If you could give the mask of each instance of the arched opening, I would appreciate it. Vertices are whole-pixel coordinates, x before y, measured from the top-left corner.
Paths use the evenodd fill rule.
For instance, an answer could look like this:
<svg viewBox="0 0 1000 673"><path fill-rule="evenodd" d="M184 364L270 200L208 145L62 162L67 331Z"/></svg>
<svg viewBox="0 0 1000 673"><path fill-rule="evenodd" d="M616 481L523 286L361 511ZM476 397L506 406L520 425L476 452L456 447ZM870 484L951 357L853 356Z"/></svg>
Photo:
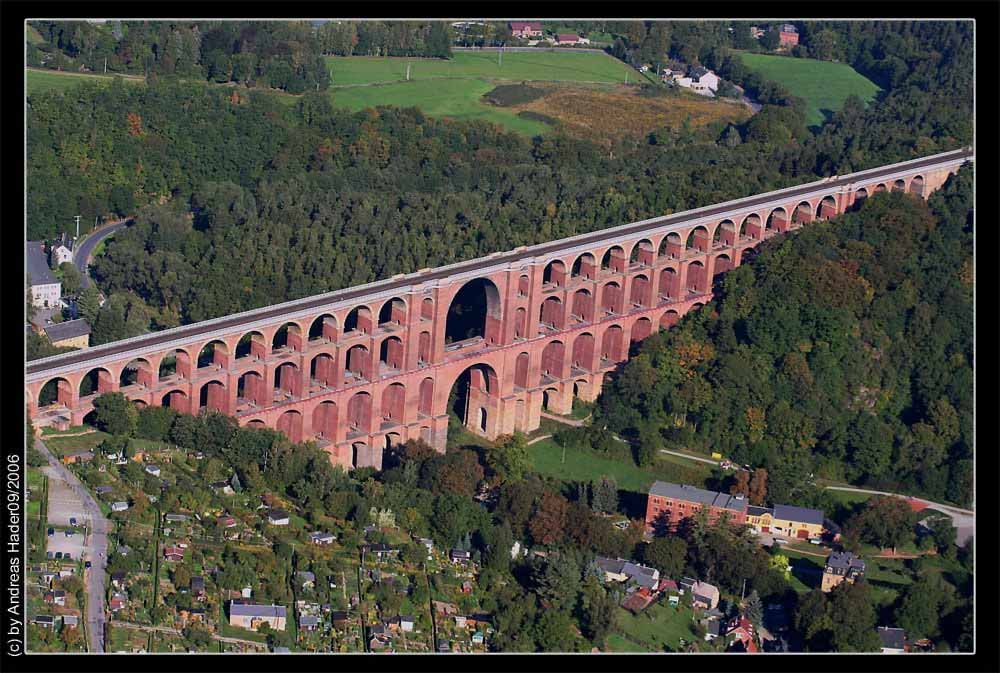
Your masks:
<svg viewBox="0 0 1000 673"><path fill-rule="evenodd" d="M765 224L766 233L772 234L776 232L783 232L787 230L788 220L787 213L784 208L779 207L779 208L774 209L768 217Z"/></svg>
<svg viewBox="0 0 1000 673"><path fill-rule="evenodd" d="M650 283L647 276L641 274L636 276L632 280L630 295L630 302L633 307L640 308L649 306L650 302Z"/></svg>
<svg viewBox="0 0 1000 673"><path fill-rule="evenodd" d="M312 430L318 438L331 441L336 441L337 433L337 407L335 403L331 401L324 401L317 405L313 411L312 416Z"/></svg>
<svg viewBox="0 0 1000 673"><path fill-rule="evenodd" d="M853 206L854 210L860 209L866 199L868 198L869 194L868 190L865 188L861 188L856 191L854 197Z"/></svg>
<svg viewBox="0 0 1000 673"><path fill-rule="evenodd" d="M302 341L301 328L295 323L289 322L279 327L272 339L272 353L278 353L288 351L296 351L301 352L302 348Z"/></svg>
<svg viewBox="0 0 1000 673"><path fill-rule="evenodd" d="M450 390L448 408L450 413L469 429L478 434L488 434L487 420L491 417L487 414L494 409L499 391L498 377L491 366L480 363L466 368L456 379Z"/></svg>
<svg viewBox="0 0 1000 673"><path fill-rule="evenodd" d="M652 266L655 259L655 250L652 242L647 239L643 239L636 243L633 247L631 251L629 260L631 265L635 265Z"/></svg>
<svg viewBox="0 0 1000 673"><path fill-rule="evenodd" d="M185 379L191 377L191 359L188 353L181 349L177 349L165 355L164 355L159 364L158 369L158 381L168 380L174 377Z"/></svg>
<svg viewBox="0 0 1000 673"><path fill-rule="evenodd" d="M573 397L582 401L588 401L590 397L589 394L590 386L589 382L584 379L581 379L574 382L573 387Z"/></svg>
<svg viewBox="0 0 1000 673"><path fill-rule="evenodd" d="M883 183L879 183L875 188L874 192L877 193L882 193L887 191L887 186Z"/></svg>
<svg viewBox="0 0 1000 673"><path fill-rule="evenodd" d="M204 369L211 368L218 370L229 369L229 350L227 345L221 340L213 340L206 344L200 351L197 360L197 369Z"/></svg>
<svg viewBox="0 0 1000 673"><path fill-rule="evenodd" d="M427 426L420 426L420 438L425 442L430 445L434 445L433 435L433 431L431 427Z"/></svg>
<svg viewBox="0 0 1000 673"><path fill-rule="evenodd" d="M726 272L733 268L732 259L726 254L720 254L715 259L713 272L713 276L717 276Z"/></svg>
<svg viewBox="0 0 1000 673"><path fill-rule="evenodd" d="M136 358L131 361L122 368L119 378L119 390L134 385L148 388L153 386L155 382L152 366L149 361L143 358Z"/></svg>
<svg viewBox="0 0 1000 673"><path fill-rule="evenodd" d="M572 367L579 370L589 371L593 365L593 360L595 344L594 336L589 333L585 332L578 335L574 340L572 349L571 358Z"/></svg>
<svg viewBox="0 0 1000 673"><path fill-rule="evenodd" d="M64 406L68 407L72 405L73 395L73 390L71 385L67 379L60 377L48 380L40 390L38 398L38 407L40 411L49 407Z"/></svg>
<svg viewBox="0 0 1000 673"><path fill-rule="evenodd" d="M401 326L406 323L406 304L401 298L394 298L385 302L380 310L378 318L378 327L384 329L393 329Z"/></svg>
<svg viewBox="0 0 1000 673"><path fill-rule="evenodd" d="M366 392L360 392L352 396L348 403L347 416L347 422L349 430L348 438L354 435L364 435L369 434L371 426L372 398L370 394Z"/></svg>
<svg viewBox="0 0 1000 673"><path fill-rule="evenodd" d="M543 288L560 287L565 286L566 270L565 264L559 260L553 260L546 265L543 271Z"/></svg>
<svg viewBox="0 0 1000 673"><path fill-rule="evenodd" d="M483 339L489 344L497 344L500 338L501 320L501 303L499 290L491 280L478 278L469 281L458 291L450 304L446 319L445 344L462 344L475 339Z"/></svg>
<svg viewBox="0 0 1000 673"><path fill-rule="evenodd" d="M563 329L563 308L561 300L556 297L549 297L542 302L539 313L539 320L541 324L555 330Z"/></svg>
<svg viewBox="0 0 1000 673"><path fill-rule="evenodd" d="M240 376L238 380L237 395L237 413L247 408L265 406L268 402L266 384L263 376L258 371L248 371Z"/></svg>
<svg viewBox="0 0 1000 673"><path fill-rule="evenodd" d="M679 321L679 314L673 310L667 310L660 319L660 329L669 329L676 325Z"/></svg>
<svg viewBox="0 0 1000 673"><path fill-rule="evenodd" d="M405 404L405 386L401 383L393 383L385 388L382 394L381 403L381 411L383 427L387 424L397 425L403 423Z"/></svg>
<svg viewBox="0 0 1000 673"><path fill-rule="evenodd" d="M596 260L592 254L588 253L582 253L574 262L571 271L571 277L582 277L588 280L593 280L596 276Z"/></svg>
<svg viewBox="0 0 1000 673"><path fill-rule="evenodd" d="M134 406L138 409L142 409L148 406L146 402L143 400L133 400L132 402Z"/></svg>
<svg viewBox="0 0 1000 673"><path fill-rule="evenodd" d="M169 408L180 413L190 413L188 394L181 390L174 390L164 394L161 398L161 406Z"/></svg>
<svg viewBox="0 0 1000 673"><path fill-rule="evenodd" d="M433 408L434 378L428 377L421 381L419 389L418 414L427 417L433 416Z"/></svg>
<svg viewBox="0 0 1000 673"><path fill-rule="evenodd" d="M221 381L213 380L202 385L199 392L199 410L207 410L216 411L222 413L227 413L228 409L228 405L227 392L225 386Z"/></svg>
<svg viewBox="0 0 1000 673"><path fill-rule="evenodd" d="M919 197L923 197L924 187L924 178L918 174L911 179L908 190L909 193Z"/></svg>
<svg viewBox="0 0 1000 673"><path fill-rule="evenodd" d="M393 447L398 445L402 443L402 438L400 434L391 432L385 435L384 442L384 450L387 451Z"/></svg>
<svg viewBox="0 0 1000 673"><path fill-rule="evenodd" d="M527 352L522 352L517 357L515 363L514 386L524 389L528 388L529 365L530 357Z"/></svg>
<svg viewBox="0 0 1000 673"><path fill-rule="evenodd" d="M703 264L698 261L694 261L689 264L687 271L687 279L688 289L693 292L700 294L708 291L708 287L706 275L706 270Z"/></svg>
<svg viewBox="0 0 1000 673"><path fill-rule="evenodd" d="M617 246L613 246L605 252L602 258L601 265L601 270L613 273L620 273L625 271L626 263L626 258L623 247Z"/></svg>
<svg viewBox="0 0 1000 673"><path fill-rule="evenodd" d="M623 351L623 329L618 325L613 325L607 328L602 336L601 349L601 359L609 363L613 362L617 362L624 359L625 355Z"/></svg>
<svg viewBox="0 0 1000 673"><path fill-rule="evenodd" d="M424 331L419 334L418 339L418 365L425 365L431 362L431 336L430 332Z"/></svg>
<svg viewBox="0 0 1000 673"><path fill-rule="evenodd" d="M565 345L560 341L553 341L546 345L542 352L541 359L541 370L543 381L547 378L553 380L560 380L565 377L564 367L565 357Z"/></svg>
<svg viewBox="0 0 1000 673"><path fill-rule="evenodd" d="M402 369L404 356L403 343L400 338L393 336L383 340L380 345L380 357L379 355L380 368L387 370L396 371Z"/></svg>
<svg viewBox="0 0 1000 673"><path fill-rule="evenodd" d="M284 362L275 369L273 391L274 395L273 400L276 402L284 401L301 394L299 389L300 381L299 370L297 365L291 362Z"/></svg>
<svg viewBox="0 0 1000 673"><path fill-rule="evenodd" d="M807 202L803 201L797 205L793 213L792 221L794 225L800 226L811 222L813 218L811 205Z"/></svg>
<svg viewBox="0 0 1000 673"><path fill-rule="evenodd" d="M676 299L680 296L680 289L679 276L676 270L672 268L665 268L660 272L659 287L659 294L662 300L669 301Z"/></svg>
<svg viewBox="0 0 1000 673"><path fill-rule="evenodd" d="M752 261L759 253L758 249L754 247L749 247L744 249L740 252L740 256L741 264L746 264Z"/></svg>
<svg viewBox="0 0 1000 673"><path fill-rule="evenodd" d="M79 390L79 398L84 398L114 390L114 378L107 369L102 367L90 370L81 380Z"/></svg>
<svg viewBox="0 0 1000 673"><path fill-rule="evenodd" d="M321 387L332 388L336 386L335 369L335 360L329 353L320 353L311 359L310 364L310 387Z"/></svg>
<svg viewBox="0 0 1000 673"><path fill-rule="evenodd" d="M345 384L350 384L354 382L370 380L370 355L368 350L364 345L358 344L350 348L346 353Z"/></svg>
<svg viewBox="0 0 1000 673"><path fill-rule="evenodd" d="M659 252L659 256L674 259L678 259L683 255L684 247L683 240L678 232L670 232L661 241Z"/></svg>
<svg viewBox="0 0 1000 673"><path fill-rule="evenodd" d="M826 196L821 201L817 208L817 219L827 219L836 215L837 213L837 209L836 200L831 196Z"/></svg>
<svg viewBox="0 0 1000 673"><path fill-rule="evenodd" d="M420 316L422 320L433 320L434 314L434 300L430 297L425 297L421 303L421 312Z"/></svg>
<svg viewBox="0 0 1000 673"><path fill-rule="evenodd" d="M706 252L709 250L710 242L709 234L707 228L700 225L691 230L686 243L686 251L692 251Z"/></svg>
<svg viewBox="0 0 1000 673"><path fill-rule="evenodd" d="M240 360L244 358L249 357L255 360L260 360L266 358L266 345L264 337L262 333L256 331L252 331L242 336L237 344L235 354L236 360Z"/></svg>
<svg viewBox="0 0 1000 673"><path fill-rule="evenodd" d="M523 274L519 277L518 286L518 297L527 297L529 293L530 279L528 275Z"/></svg>
<svg viewBox="0 0 1000 673"><path fill-rule="evenodd" d="M633 326L630 335L630 340L632 343L641 341L648 337L652 332L652 322L647 318L640 318Z"/></svg>
<svg viewBox="0 0 1000 673"><path fill-rule="evenodd" d="M288 410L280 415L276 424L277 430L284 434L294 443L302 442L303 436L303 418L301 413L296 410Z"/></svg>
<svg viewBox="0 0 1000 673"><path fill-rule="evenodd" d="M737 232L735 223L731 220L727 219L719 223L714 232L713 239L713 248L718 248L735 245L737 238Z"/></svg>
<svg viewBox="0 0 1000 673"><path fill-rule="evenodd" d="M542 406L544 411L551 413L559 413L556 409L557 404L558 390L554 388L549 388L544 390L543 391L543 395Z"/></svg>
<svg viewBox="0 0 1000 673"><path fill-rule="evenodd" d="M259 419L253 419L248 422L246 426L247 428L258 429L263 429L267 427L264 421Z"/></svg>
<svg viewBox="0 0 1000 673"><path fill-rule="evenodd" d="M527 338L527 313L525 308L521 307L516 309L514 321L514 333L515 339L523 339Z"/></svg>
<svg viewBox="0 0 1000 673"><path fill-rule="evenodd" d="M315 319L310 326L308 336L310 343L319 343L317 342L334 343L337 339L337 322L335 316L328 314L323 314Z"/></svg>
<svg viewBox="0 0 1000 673"><path fill-rule="evenodd" d="M594 318L594 303L593 296L589 290L581 288L575 292L573 296L571 314L578 322L591 322Z"/></svg>
<svg viewBox="0 0 1000 673"><path fill-rule="evenodd" d="M761 240L763 233L760 216L756 214L749 214L741 223L739 233L739 240Z"/></svg>
<svg viewBox="0 0 1000 673"><path fill-rule="evenodd" d="M369 452L366 444L362 442L356 442L352 444L352 459L351 463L353 468L357 468L361 466L361 462L359 461L365 460Z"/></svg>
<svg viewBox="0 0 1000 673"><path fill-rule="evenodd" d="M345 336L353 337L359 334L371 334L373 327L371 310L366 306L360 306L352 309L345 318L344 327Z"/></svg>
<svg viewBox="0 0 1000 673"><path fill-rule="evenodd" d="M902 179L898 179L893 182L892 191L895 192L899 191L900 192L905 192L905 181Z"/></svg>
<svg viewBox="0 0 1000 673"><path fill-rule="evenodd" d="M623 312L623 294L621 286L617 282L613 282L606 283L602 289L601 296L601 310L603 314L610 315Z"/></svg>

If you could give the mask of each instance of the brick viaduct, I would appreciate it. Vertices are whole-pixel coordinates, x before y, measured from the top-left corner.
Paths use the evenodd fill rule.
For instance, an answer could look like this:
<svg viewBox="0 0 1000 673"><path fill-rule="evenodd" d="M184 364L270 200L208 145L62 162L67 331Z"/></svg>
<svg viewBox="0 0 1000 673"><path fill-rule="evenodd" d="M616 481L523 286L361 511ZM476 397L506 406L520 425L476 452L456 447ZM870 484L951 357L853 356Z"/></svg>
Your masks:
<svg viewBox="0 0 1000 673"><path fill-rule="evenodd" d="M628 356L629 344L675 324L684 314L710 300L713 278L748 259L764 239L849 210L873 192L902 190L925 198L974 154L964 149L608 229L241 313L30 362L26 367L27 410L37 426L81 424L100 392L119 390L140 405L166 405L191 414L208 407L235 416L241 425L275 427L294 440L315 439L341 466L381 466L383 448L418 436L442 451L446 442L449 394L461 375L468 374L465 426L486 437L538 428L543 406L555 413L569 412L574 397L591 401L599 395L605 375ZM449 341L449 309L459 291L486 297L478 337ZM45 386L55 400L39 409L38 401ZM85 378L91 394L80 395Z"/></svg>

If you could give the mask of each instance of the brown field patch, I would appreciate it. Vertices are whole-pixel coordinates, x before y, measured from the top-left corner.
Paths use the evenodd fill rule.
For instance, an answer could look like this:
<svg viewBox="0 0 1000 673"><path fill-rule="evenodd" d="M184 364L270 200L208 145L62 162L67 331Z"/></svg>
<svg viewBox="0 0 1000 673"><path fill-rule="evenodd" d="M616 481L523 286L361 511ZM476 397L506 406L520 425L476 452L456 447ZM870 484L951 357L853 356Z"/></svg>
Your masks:
<svg viewBox="0 0 1000 673"><path fill-rule="evenodd" d="M736 123L744 122L750 115L750 110L741 103L725 99L711 99L682 94L659 97L642 96L634 89L621 86L610 90L578 87L559 87L538 99L509 108L518 111L529 111L557 119L570 134L606 144L624 136L641 137L664 127L680 128L687 119L692 131L719 120Z"/></svg>

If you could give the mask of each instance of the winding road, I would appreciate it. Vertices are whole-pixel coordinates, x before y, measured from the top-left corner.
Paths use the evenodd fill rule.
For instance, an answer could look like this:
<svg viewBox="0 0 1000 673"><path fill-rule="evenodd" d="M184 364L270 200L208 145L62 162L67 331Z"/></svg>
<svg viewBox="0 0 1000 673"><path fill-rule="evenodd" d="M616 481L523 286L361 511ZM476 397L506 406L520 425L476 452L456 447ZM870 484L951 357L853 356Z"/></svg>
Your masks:
<svg viewBox="0 0 1000 673"><path fill-rule="evenodd" d="M41 439L36 438L35 447L45 456L49 463L47 470L50 476L65 481L82 503L86 511L86 517L90 523L90 531L85 544L85 559L92 561L92 568L85 571L84 578L87 594L87 613L86 617L89 652L104 653L105 609L104 611L107 544L107 535L112 527L111 522L104 517L98 504L77 477L50 452Z"/></svg>
<svg viewBox="0 0 1000 673"><path fill-rule="evenodd" d="M127 218L106 224L83 240L74 252L74 263L77 267L81 276L81 287L85 288L90 286L91 282L88 271L90 260L94 250L100 242L124 227L130 222L130 218Z"/></svg>

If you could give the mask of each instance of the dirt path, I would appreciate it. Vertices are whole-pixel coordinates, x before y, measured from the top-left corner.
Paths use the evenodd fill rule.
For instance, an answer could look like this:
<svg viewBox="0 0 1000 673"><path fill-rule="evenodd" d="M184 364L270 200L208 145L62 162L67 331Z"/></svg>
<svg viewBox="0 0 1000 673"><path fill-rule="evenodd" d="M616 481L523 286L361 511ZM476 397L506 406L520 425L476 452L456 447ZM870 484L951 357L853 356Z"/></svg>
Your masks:
<svg viewBox="0 0 1000 673"><path fill-rule="evenodd" d="M532 439L527 442L526 445L531 445L552 437L552 435L543 435Z"/></svg>
<svg viewBox="0 0 1000 673"><path fill-rule="evenodd" d="M572 419L552 414L542 411L540 413L541 417L560 423L576 427L581 427L585 425L587 419L580 420Z"/></svg>

